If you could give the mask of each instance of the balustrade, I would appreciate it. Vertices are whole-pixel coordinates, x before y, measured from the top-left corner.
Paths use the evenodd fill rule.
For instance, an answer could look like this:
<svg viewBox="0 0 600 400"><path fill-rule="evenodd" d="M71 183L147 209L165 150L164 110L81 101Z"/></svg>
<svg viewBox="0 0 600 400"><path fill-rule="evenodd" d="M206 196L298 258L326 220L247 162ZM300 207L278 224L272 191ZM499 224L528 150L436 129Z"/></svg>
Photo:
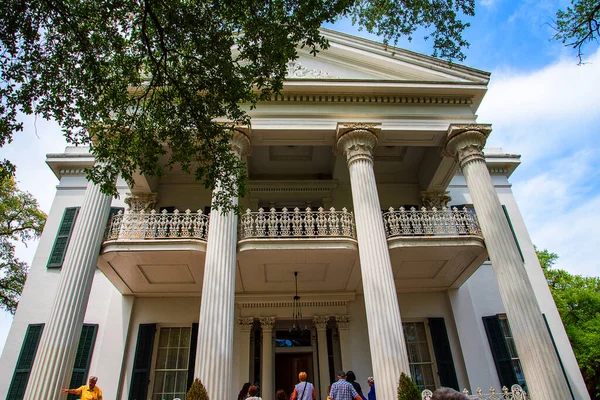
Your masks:
<svg viewBox="0 0 600 400"><path fill-rule="evenodd" d="M152 239L183 239L187 238L194 239L206 240L208 232L209 216L204 214L201 210L192 213L189 209L182 213L176 210L172 213L168 213L165 209L161 212L157 212L153 210L149 212L142 211L131 213L124 213L121 211L110 219L105 237L105 240L129 239L139 239L143 240Z"/></svg>
<svg viewBox="0 0 600 400"><path fill-rule="evenodd" d="M467 209L449 208L444 207L438 210L434 207L430 211L423 207L419 210L413 207L409 210L402 208L396 210L391 206L388 212L383 213L383 218L387 237L406 236L449 235L453 236L460 235L481 235L476 215Z"/></svg>
<svg viewBox="0 0 600 400"><path fill-rule="evenodd" d="M465 388L462 393L470 399L477 400L528 400L529 398L527 394L520 385L514 384L516 385L512 385L510 391L505 385L502 389L501 393L496 393L496 391L492 386L489 390L489 394L484 394L482 390L478 387L475 394L469 395L469 391ZM433 395L432 391L428 390L424 390L422 393L422 400L431 400Z"/></svg>
<svg viewBox="0 0 600 400"><path fill-rule="evenodd" d="M344 237L355 238L354 215L345 208L338 212L332 207L328 212L321 208L314 212L309 206L304 212L297 208L292 211L285 208L278 212L274 207L267 211L261 208L257 212L253 212L249 209L240 217L239 239L256 238L329 237Z"/></svg>

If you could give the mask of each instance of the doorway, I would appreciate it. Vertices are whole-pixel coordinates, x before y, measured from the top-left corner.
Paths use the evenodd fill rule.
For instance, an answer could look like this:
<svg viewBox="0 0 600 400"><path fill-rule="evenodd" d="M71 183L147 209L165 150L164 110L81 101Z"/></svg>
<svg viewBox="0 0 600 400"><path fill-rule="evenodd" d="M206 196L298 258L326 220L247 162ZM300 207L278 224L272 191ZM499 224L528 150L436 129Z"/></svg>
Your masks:
<svg viewBox="0 0 600 400"><path fill-rule="evenodd" d="M298 374L303 371L306 372L308 381L314 384L313 357L312 352L308 353L307 352L299 353L284 352L284 353L275 353L275 386L276 390L283 389L289 397L293 391L294 386L299 382L298 378Z"/></svg>

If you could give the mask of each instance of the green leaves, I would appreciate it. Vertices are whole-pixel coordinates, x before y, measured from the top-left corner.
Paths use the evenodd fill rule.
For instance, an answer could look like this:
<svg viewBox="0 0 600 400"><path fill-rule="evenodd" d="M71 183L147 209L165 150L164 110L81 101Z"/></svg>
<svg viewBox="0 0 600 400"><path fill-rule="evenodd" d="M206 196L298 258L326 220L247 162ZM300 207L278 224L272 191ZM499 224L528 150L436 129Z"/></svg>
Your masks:
<svg viewBox="0 0 600 400"><path fill-rule="evenodd" d="M41 235L47 216L40 210L37 202L31 194L19 190L12 177L4 177L0 182L0 307L14 314L25 282L28 270L28 265L16 258L14 244L19 241L26 244L30 240L37 238Z"/></svg>
<svg viewBox="0 0 600 400"><path fill-rule="evenodd" d="M227 1L151 0L6 0L0 18L0 146L11 141L13 133L23 129L17 113L34 114L58 121L71 145L89 145L99 164L88 171L88 178L100 184L104 193L116 195L115 178L120 175L132 184L134 173L161 178L169 168L176 167L192 175L210 189L215 188L218 180L222 193L215 197L224 211L234 208L230 198L244 194L245 168L229 148L231 126L249 124L248 109L282 89L288 61L298 58L297 47L308 48L313 55L329 45L318 29L322 24L350 15L360 25L394 43L402 36L413 34L418 27L430 28L436 54L449 58L465 59L460 48L468 45L460 36L468 24L460 22L462 16L473 15L473 0L446 1L258 0ZM216 121L228 121L225 126Z"/></svg>
<svg viewBox="0 0 600 400"><path fill-rule="evenodd" d="M550 253L546 250L541 251L535 250L544 271L545 276L569 338L591 397L592 398L600 398L600 281L599 277L588 277L570 274L566 271L550 268L559 257L554 253Z"/></svg>
<svg viewBox="0 0 600 400"><path fill-rule="evenodd" d="M571 6L557 11L555 25L554 27L556 31L554 38L562 43L566 46L570 46L577 50L580 63L582 62L583 48L586 43L596 41L600 38L600 1L596 0L571 0Z"/></svg>

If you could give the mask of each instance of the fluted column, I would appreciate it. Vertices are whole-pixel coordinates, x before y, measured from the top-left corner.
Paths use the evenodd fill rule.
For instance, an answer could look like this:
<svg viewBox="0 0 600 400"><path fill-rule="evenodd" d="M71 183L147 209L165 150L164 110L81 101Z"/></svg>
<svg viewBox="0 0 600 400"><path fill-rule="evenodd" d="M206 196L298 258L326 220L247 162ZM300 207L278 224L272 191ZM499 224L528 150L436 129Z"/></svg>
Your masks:
<svg viewBox="0 0 600 400"><path fill-rule="evenodd" d="M232 211L223 214L221 209L213 209L210 216L199 322L198 342L195 364L195 374L204 384L210 397L227 399L232 398L234 309L237 232L237 215ZM245 132L237 130L233 133L232 142L232 149L239 158L250 148L249 138ZM213 199L217 194L219 190L217 181L217 187L213 193ZM235 206L238 202L237 197L230 199Z"/></svg>
<svg viewBox="0 0 600 400"><path fill-rule="evenodd" d="M241 329L241 335L239 347L240 349L239 360L240 358L240 377L241 381L245 383L250 381L250 372L249 368L250 362L250 340L251 332L253 327L254 319L253 317L241 317L237 319Z"/></svg>
<svg viewBox="0 0 600 400"><path fill-rule="evenodd" d="M24 398L29 399L63 399L67 396L59 391L63 388L67 388L70 382L75 357L95 272L104 231L110 210L111 198L101 192L98 186L89 181L84 199L77 218L62 268L57 291L52 305L50 317L45 325Z"/></svg>
<svg viewBox="0 0 600 400"><path fill-rule="evenodd" d="M327 388L330 382L327 337L327 324L329 320L329 316L315 316L313 319L313 323L316 328L317 332L318 359L319 367L319 377L321 398L324 399L328 397Z"/></svg>
<svg viewBox="0 0 600 400"><path fill-rule="evenodd" d="M535 400L572 398L531 284L510 228L507 221L487 168L482 150L487 138L491 131L491 125L451 125L448 131L446 154L457 158L465 178L476 212L509 321L531 398Z"/></svg>
<svg viewBox="0 0 600 400"><path fill-rule="evenodd" d="M352 355L351 348L349 332L350 315L336 315L335 318L338 331L341 351L342 365L342 370L347 371L345 370L350 369L352 364L351 355Z"/></svg>
<svg viewBox="0 0 600 400"><path fill-rule="evenodd" d="M260 320L262 332L262 350L261 395L262 399L274 399L274 374L273 357L273 330L275 323L275 317L260 317Z"/></svg>
<svg viewBox="0 0 600 400"><path fill-rule="evenodd" d="M409 367L396 290L383 222L373 166L373 153L377 143L377 133L381 128L373 124L338 124L337 141L338 149L345 153L350 174L360 261L368 327L370 349L374 375L378 381L378 397L385 399L396 398L397 382L402 371L409 374Z"/></svg>

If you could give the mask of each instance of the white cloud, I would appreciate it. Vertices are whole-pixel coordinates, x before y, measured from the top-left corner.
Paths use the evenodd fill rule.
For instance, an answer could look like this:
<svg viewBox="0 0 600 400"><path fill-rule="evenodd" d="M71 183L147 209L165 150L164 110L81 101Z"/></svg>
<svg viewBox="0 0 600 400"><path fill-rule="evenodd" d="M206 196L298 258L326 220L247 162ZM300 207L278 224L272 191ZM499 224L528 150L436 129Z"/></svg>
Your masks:
<svg viewBox="0 0 600 400"><path fill-rule="evenodd" d="M600 173L597 169L600 146L597 137L600 120L600 49L588 59L588 64L578 66L575 58L563 59L540 70L529 73L507 72L495 74L488 93L479 111L479 121L493 123L494 131L488 142L489 147L502 146L505 151L522 154L522 163L513 176L514 192L534 243L540 248L546 248L560 256L557 267L566 269L574 273L589 275L599 275L596 249L600 246L600 216L597 212L600 206Z"/></svg>

